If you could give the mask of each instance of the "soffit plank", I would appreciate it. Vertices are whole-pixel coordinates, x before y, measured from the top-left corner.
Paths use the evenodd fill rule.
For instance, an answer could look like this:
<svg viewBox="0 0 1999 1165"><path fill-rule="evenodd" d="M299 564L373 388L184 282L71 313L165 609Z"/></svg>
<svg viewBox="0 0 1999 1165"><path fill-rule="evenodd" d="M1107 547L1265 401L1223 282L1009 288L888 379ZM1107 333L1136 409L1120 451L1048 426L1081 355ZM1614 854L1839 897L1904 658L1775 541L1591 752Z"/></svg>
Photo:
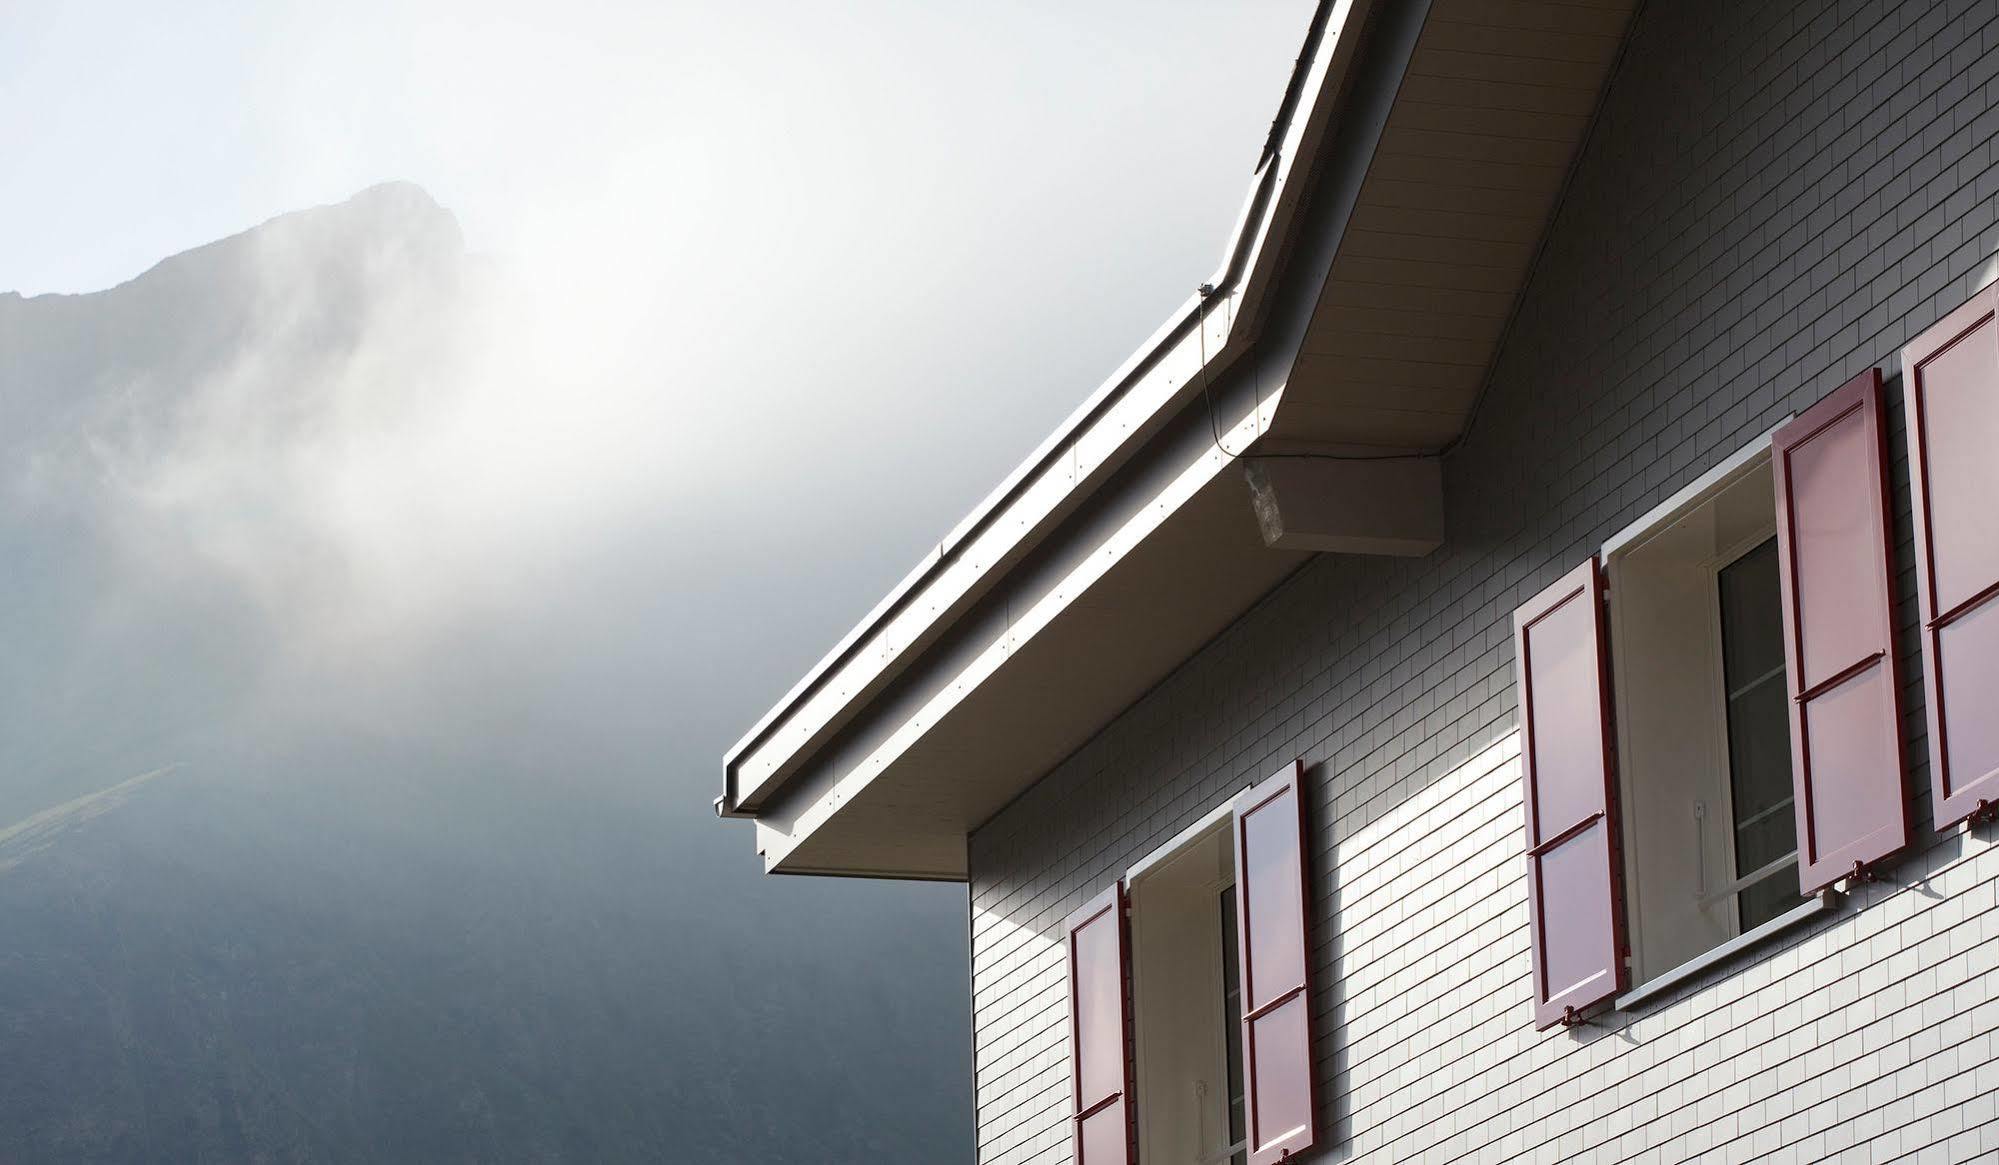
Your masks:
<svg viewBox="0 0 1999 1165"><path fill-rule="evenodd" d="M1461 132L1483 136L1534 138L1567 144L1572 149L1590 120L1586 113L1543 113L1536 118L1522 119L1516 110L1482 105L1472 101L1411 101L1399 104L1390 117L1390 133L1401 128Z"/></svg>
<svg viewBox="0 0 1999 1165"><path fill-rule="evenodd" d="M1312 390L1312 406L1325 412L1348 408L1383 409L1443 415L1461 415L1476 395L1476 388L1466 389L1441 388L1407 383L1383 383L1357 380L1337 375L1339 366L1334 362L1326 361L1331 367L1323 371L1306 370L1307 374L1319 376L1323 382Z"/></svg>
<svg viewBox="0 0 1999 1165"><path fill-rule="evenodd" d="M1484 22L1455 18L1462 8L1455 10L1452 18L1436 20L1427 28L1423 45L1430 50L1503 54L1511 58L1587 63L1595 66L1597 76L1615 57L1622 40L1615 32L1572 31L1494 22L1490 17Z"/></svg>
<svg viewBox="0 0 1999 1165"><path fill-rule="evenodd" d="M1387 230L1363 230L1356 228L1347 232L1347 245L1339 250L1339 262L1333 265L1333 277L1365 282L1340 268L1352 260L1387 260L1518 271L1533 254L1533 244L1503 240L1468 240L1464 238L1439 238L1425 234L1401 234Z"/></svg>
<svg viewBox="0 0 1999 1165"><path fill-rule="evenodd" d="M1630 3L1580 4L1565 0L1432 0L1432 21L1438 23L1465 24L1490 29L1520 30L1530 33L1548 33L1609 36L1620 40L1629 18Z"/></svg>
<svg viewBox="0 0 1999 1165"><path fill-rule="evenodd" d="M1324 301L1330 305L1357 309L1370 308L1409 311L1450 312L1469 317L1503 318L1510 313L1515 297L1510 291L1492 291L1437 287L1405 283L1374 283L1340 278L1336 276L1327 286Z"/></svg>
<svg viewBox="0 0 1999 1165"><path fill-rule="evenodd" d="M1510 268L1488 268L1466 264L1436 264L1414 260L1383 260L1369 256L1344 256L1335 270L1345 278L1366 284L1407 284L1421 288L1462 288L1468 292L1512 292L1519 283L1519 274Z"/></svg>
<svg viewBox="0 0 1999 1165"><path fill-rule="evenodd" d="M1537 230L1560 183L1553 183L1530 189L1503 189L1473 185L1470 179L1482 171L1474 164L1463 182L1446 184L1402 180L1385 176L1371 178L1360 197L1361 207L1425 210L1517 219L1526 223L1530 232Z"/></svg>
<svg viewBox="0 0 1999 1165"><path fill-rule="evenodd" d="M1402 234L1426 235L1437 238L1503 242L1530 245L1538 238L1541 223L1529 218L1423 208L1363 204L1355 208L1352 220L1360 229Z"/></svg>
<svg viewBox="0 0 1999 1165"><path fill-rule="evenodd" d="M1566 176L1566 168L1556 164L1517 161L1511 158L1440 157L1385 148L1375 159L1372 174L1380 180L1431 185L1532 192L1545 198L1558 191Z"/></svg>
<svg viewBox="0 0 1999 1165"><path fill-rule="evenodd" d="M1422 157L1464 162L1498 161L1503 163L1552 167L1565 172L1573 144L1561 139L1511 135L1473 133L1450 129L1417 129L1404 126L1384 144L1376 158L1401 157Z"/></svg>
<svg viewBox="0 0 1999 1165"><path fill-rule="evenodd" d="M1577 119L1585 122L1595 103L1596 92L1589 89L1453 77L1413 75L1405 78L1402 99L1413 104L1480 108L1496 112L1530 113Z"/></svg>
<svg viewBox="0 0 1999 1165"><path fill-rule="evenodd" d="M1484 368L1489 355L1490 344L1475 340L1459 340L1329 330L1308 339L1307 353L1331 356L1372 357L1398 360L1430 361ZM1287 399L1287 407L1294 403Z"/></svg>
<svg viewBox="0 0 1999 1165"><path fill-rule="evenodd" d="M1485 50L1477 51L1438 47L1427 37L1425 46L1418 51L1411 67L1411 77L1502 83L1540 88L1560 89L1592 96L1597 88L1591 78L1600 82L1602 72L1610 57L1606 55L1599 61L1587 59L1558 59L1537 55L1514 55L1502 52L1496 44ZM1491 30L1476 30L1488 34L1489 40Z"/></svg>
<svg viewBox="0 0 1999 1165"><path fill-rule="evenodd" d="M1404 336L1426 339L1479 341L1487 344L1496 343L1506 323L1506 317L1483 314L1474 315L1430 310L1402 310L1378 307L1344 307L1339 312L1340 327L1328 331L1328 335L1353 334Z"/></svg>
<svg viewBox="0 0 1999 1165"><path fill-rule="evenodd" d="M1383 408L1343 407L1329 408L1314 405L1302 407L1290 417L1281 438L1273 437L1267 449L1275 453L1295 448L1317 450L1330 446L1364 447L1390 449L1400 452L1434 448L1456 435L1462 416Z"/></svg>
<svg viewBox="0 0 1999 1165"><path fill-rule="evenodd" d="M1292 377L1308 390L1348 382L1359 384L1405 384L1413 388L1452 392L1474 392L1483 381L1483 369L1429 361L1394 361L1364 358L1337 358L1309 355L1300 358ZM1316 400L1316 391L1308 396Z"/></svg>

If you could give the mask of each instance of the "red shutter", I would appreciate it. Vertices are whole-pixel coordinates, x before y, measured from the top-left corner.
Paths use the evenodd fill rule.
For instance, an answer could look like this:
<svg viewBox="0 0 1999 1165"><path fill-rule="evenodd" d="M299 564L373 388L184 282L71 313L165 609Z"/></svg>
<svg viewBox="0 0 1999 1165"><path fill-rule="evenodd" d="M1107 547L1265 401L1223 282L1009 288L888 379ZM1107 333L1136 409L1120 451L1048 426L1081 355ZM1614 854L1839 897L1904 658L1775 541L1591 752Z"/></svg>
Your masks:
<svg viewBox="0 0 1999 1165"><path fill-rule="evenodd" d="M1077 1165L1131 1165L1128 1044L1127 951L1123 887L1115 883L1069 918L1066 925L1069 969L1074 1155Z"/></svg>
<svg viewBox="0 0 1999 1165"><path fill-rule="evenodd" d="M1575 1019L1585 1009L1616 994L1626 986L1620 868L1610 726L1601 575L1594 556L1514 613L1516 663L1523 737L1531 942L1535 983L1535 1026L1542 1029Z"/></svg>
<svg viewBox="0 0 1999 1165"><path fill-rule="evenodd" d="M1894 648L1884 412L1880 372L1872 368L1830 394L1774 435L1772 456L1777 515L1801 889L1809 893L1905 847L1910 839L1900 738L1900 686Z"/></svg>
<svg viewBox="0 0 1999 1165"><path fill-rule="evenodd" d="M1238 935L1242 984L1242 1037L1249 1165L1268 1165L1310 1148L1317 1140L1312 1038L1305 817L1302 789L1303 762L1295 762L1238 798L1234 813Z"/></svg>
<svg viewBox="0 0 1999 1165"><path fill-rule="evenodd" d="M1902 350L1925 663L1935 822L1941 828L1999 806L1999 646L1999 499L1999 330L1994 317L1999 289L1987 288Z"/></svg>

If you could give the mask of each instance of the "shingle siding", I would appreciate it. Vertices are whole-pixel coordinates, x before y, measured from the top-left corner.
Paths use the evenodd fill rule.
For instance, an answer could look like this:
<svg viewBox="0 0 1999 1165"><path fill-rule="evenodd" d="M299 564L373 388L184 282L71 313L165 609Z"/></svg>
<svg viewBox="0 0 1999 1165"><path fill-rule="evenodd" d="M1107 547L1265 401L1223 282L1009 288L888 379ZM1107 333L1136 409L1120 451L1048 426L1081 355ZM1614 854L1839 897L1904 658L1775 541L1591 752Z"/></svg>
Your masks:
<svg viewBox="0 0 1999 1165"><path fill-rule="evenodd" d="M1899 346L1971 294L1999 245L1993 139L1999 126L1999 2L1920 4L1675 0L1643 11L1466 441L1447 460L1449 540L1422 560L1320 557L971 838L973 1003L980 1160L997 1165L1070 1160L1062 919L1132 863L1236 790L1303 756L1312 793L1319 1074L1334 1160L1386 1161L1968 1160L1999 1155L1999 990L1999 859L1992 830L1931 834L1900 381L1890 384L1906 734L1919 843L1887 882L1862 888L1843 910L1635 1016L1613 1014L1580 1031L1533 1032L1510 617L1516 606L1703 470L1871 364L1897 376Z"/></svg>

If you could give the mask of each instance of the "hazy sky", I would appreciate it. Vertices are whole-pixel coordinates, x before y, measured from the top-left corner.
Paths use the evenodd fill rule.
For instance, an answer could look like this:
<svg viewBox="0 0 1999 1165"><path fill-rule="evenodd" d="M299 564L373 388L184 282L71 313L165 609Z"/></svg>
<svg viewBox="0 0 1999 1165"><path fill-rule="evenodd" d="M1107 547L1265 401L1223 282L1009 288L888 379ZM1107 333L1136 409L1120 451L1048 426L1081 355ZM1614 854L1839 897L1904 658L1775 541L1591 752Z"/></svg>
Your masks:
<svg viewBox="0 0 1999 1165"><path fill-rule="evenodd" d="M773 523L772 546L795 564L816 551L788 536L826 527L825 506L869 505L869 584L833 595L818 639L787 644L769 679L772 698L815 656L1213 269L1310 14L1308 1L1032 3L591 3L99 4L10 2L0 38L0 290L83 292L128 279L165 255L390 178L416 181L459 217L473 251L496 255L544 294L525 314L535 349L591 392L523 390L480 403L481 444L506 456L456 474L473 507L510 488L564 526L706 487L721 475Z"/></svg>
<svg viewBox="0 0 1999 1165"><path fill-rule="evenodd" d="M963 888L761 878L748 827L712 818L722 751L1215 268L1312 10L1310 0L1034 2L377 3L117 4L0 0L0 291L84 293L127 281L169 255L392 179L417 183L457 217L480 274L443 365L415 358L431 328L385 270L358 320L284 247L259 252L245 324L226 287L204 308L230 325L174 373L118 362L186 321L154 308L59 356L78 381L0 385L0 545L19 566L3 582L76 614L59 627L18 601L0 674L0 825L192 755L159 795L203 769L177 732L298 723L243 772L326 791L365 767L382 787L347 802L347 826L406 829L389 858L421 870L440 837L480 838L560 804L595 875L561 875L568 849L513 855L465 841L476 877L421 887L450 910L485 911L481 888L526 860L525 885L560 891L592 943L573 952L585 965L633 965L630 1006L679 969L626 958L641 937L665 960L691 933L806 1013L764 1009L777 1034L842 1015L812 993L841 974L898 998L918 971L950 970L922 1019L955 1073L962 1060L962 982ZM312 811L300 837L252 835L275 869L229 868L230 883L251 887L347 840ZM732 970L684 986L677 1006L706 1015L746 981ZM36 546L99 546L66 559L102 577L36 576ZM426 781L449 808L404 821L397 791ZM924 952L877 973L880 934ZM348 740L392 740L379 764L347 755ZM494 767L523 772L513 795L486 780ZM330 319L352 327L328 350L315 330ZM523 922L520 943L573 943ZM287 916L311 920L314 902L285 899Z"/></svg>

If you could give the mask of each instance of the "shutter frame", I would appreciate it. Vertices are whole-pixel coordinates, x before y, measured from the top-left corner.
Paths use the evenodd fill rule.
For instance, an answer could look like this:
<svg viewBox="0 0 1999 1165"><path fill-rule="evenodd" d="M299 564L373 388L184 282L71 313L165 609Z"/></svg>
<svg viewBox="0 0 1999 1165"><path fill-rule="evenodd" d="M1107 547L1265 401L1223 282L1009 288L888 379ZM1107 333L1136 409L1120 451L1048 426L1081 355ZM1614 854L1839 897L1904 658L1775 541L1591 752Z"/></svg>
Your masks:
<svg viewBox="0 0 1999 1165"><path fill-rule="evenodd" d="M1985 620L1987 635L1999 613L1999 577L1981 577L1968 586L1953 577L1949 594L1939 578L1939 545L1949 547L1967 533L1961 528L1939 528L1938 499L1949 487L1939 488L1933 432L1955 435L1962 430L1949 416L1939 417L1932 396L1931 365L1945 356L1967 356L1976 362L1972 393L1999 394L1999 286L1987 286L1903 348L1901 354L1925 678L1933 821L1940 830L1974 817L1989 819L1999 812L1999 749L1989 735L1975 751L1961 737L1954 741L1951 706L1952 666L1946 666L1947 648L1966 647L1974 673L1981 667L1988 676L1999 673L1999 643L1963 644L1958 633L1970 629L1973 617ZM1989 685L1967 679L1964 705L1980 707L1979 689L1985 689L1980 715L1989 716ZM1982 461L1983 485L1999 484L1999 471ZM1984 431L1987 448L1999 441L1999 431ZM1972 536L1993 539L1989 524ZM1988 424L1997 415L1987 406ZM1957 512L1953 498L1947 510Z"/></svg>
<svg viewBox="0 0 1999 1165"><path fill-rule="evenodd" d="M1602 572L1594 554L1514 612L1516 683L1520 716L1535 1027L1540 1030L1576 1021L1583 1012L1625 990L1628 978L1620 845ZM1584 641L1568 645L1578 656L1570 681L1581 684L1575 692L1537 694L1535 659L1563 645L1555 639L1542 654L1534 649L1535 635L1560 635L1563 631ZM1566 874L1597 877L1559 911L1547 909L1543 867L1561 851ZM1550 986L1551 936L1560 938L1564 956L1571 962L1578 952L1587 975ZM1561 760L1581 767L1573 774L1559 774L1540 757L1574 733L1584 733L1581 750ZM1551 791L1575 802L1567 814L1544 814L1542 792ZM1546 622L1559 614L1574 624L1571 604L1584 603L1582 621L1570 627ZM1558 707L1556 695L1570 696L1579 706ZM1569 776L1574 788L1556 788L1559 776Z"/></svg>
<svg viewBox="0 0 1999 1165"><path fill-rule="evenodd" d="M1070 1116L1075 1165L1134 1165L1132 1131L1134 1114L1131 1048L1130 956L1125 888L1121 880L1110 885L1067 918L1064 929L1069 991L1068 1011L1071 1059ZM1116 1009L1116 1088L1105 1095L1085 1096L1085 1042L1089 1028L1082 1013L1085 1002L1079 990L1079 933L1092 926L1110 926L1116 975L1112 1004ZM1087 1121L1106 1118L1121 1131L1113 1151L1091 1153L1085 1139Z"/></svg>
<svg viewBox="0 0 1999 1165"><path fill-rule="evenodd" d="M1309 1150L1317 1143L1318 1086L1314 1060L1313 985L1310 913L1312 899L1302 760L1295 761L1236 798L1233 816L1239 967L1242 982L1240 1036L1242 1042L1248 1165L1272 1165ZM1296 910L1285 910L1280 917L1259 917L1252 907L1252 879L1273 855L1279 859L1279 878L1285 856L1296 869ZM1255 961L1259 937L1295 938L1299 961L1295 969L1277 968L1269 990L1260 992ZM1259 1041L1290 1049L1302 1061L1279 1067L1275 1079L1259 1067ZM1265 1140L1264 1101L1277 1108L1288 1098L1295 1109L1302 1092L1304 1112L1288 1118ZM1260 821L1253 835L1251 819L1259 814L1276 814L1267 830ZM1296 847L1286 853L1268 847Z"/></svg>
<svg viewBox="0 0 1999 1165"><path fill-rule="evenodd" d="M1822 399L1772 435L1771 461L1778 522L1779 561L1801 892L1812 893L1904 849L1911 841L1903 747L1901 677L1894 639L1893 530L1888 501L1885 407L1880 370L1871 367ZM1800 525L1800 511L1813 509L1816 492L1854 488L1851 483L1812 475L1828 469L1860 479L1869 530L1860 532L1864 546L1837 546L1838 532L1823 540ZM1794 470L1799 457L1843 457L1843 462L1811 465L1802 481ZM1826 577L1806 577L1815 546L1832 552L1816 569ZM1814 622L1813 614L1826 608L1837 612L1837 628ZM1815 707L1826 710L1822 726L1811 722Z"/></svg>

